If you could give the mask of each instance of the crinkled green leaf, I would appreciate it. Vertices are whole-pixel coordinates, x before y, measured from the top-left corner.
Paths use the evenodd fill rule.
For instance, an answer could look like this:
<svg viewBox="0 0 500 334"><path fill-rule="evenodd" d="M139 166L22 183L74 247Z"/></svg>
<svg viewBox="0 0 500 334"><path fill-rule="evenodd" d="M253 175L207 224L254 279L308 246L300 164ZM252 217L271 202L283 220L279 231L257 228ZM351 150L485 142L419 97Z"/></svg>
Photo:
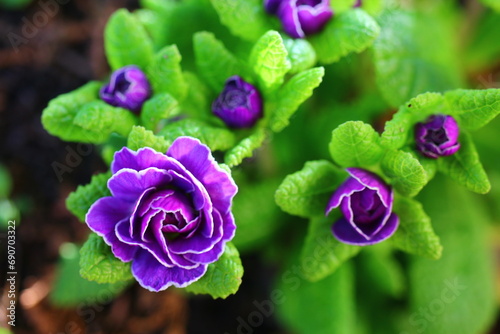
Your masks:
<svg viewBox="0 0 500 334"><path fill-rule="evenodd" d="M417 201L412 199L400 197L396 197L394 205L394 209L400 220L400 224L394 235L389 239L394 246L406 252L432 259L440 259L443 248L438 237L434 231L429 217L425 212L421 204Z"/></svg>
<svg viewBox="0 0 500 334"><path fill-rule="evenodd" d="M456 117L461 129L476 130L484 126L500 113L500 89L470 90L465 90L461 89L447 92L443 95L450 111L450 114Z"/></svg>
<svg viewBox="0 0 500 334"><path fill-rule="evenodd" d="M424 168L416 157L411 153L398 150L388 150L382 159L381 166L383 172L390 180L390 182L396 191L405 196L415 196L426 184L428 180L427 174Z"/></svg>
<svg viewBox="0 0 500 334"><path fill-rule="evenodd" d="M160 121L170 118L177 115L180 111L179 106L177 100L167 93L159 93L161 94L156 94L151 98L145 102L142 108L140 116L142 125L149 130L155 131Z"/></svg>
<svg viewBox="0 0 500 334"><path fill-rule="evenodd" d="M264 34L255 44L250 54L249 63L254 72L257 76L259 80L259 88L269 91L274 89L283 83L285 74L291 69L291 63L288 57L288 52L285 46L281 35L276 31L271 30Z"/></svg>
<svg viewBox="0 0 500 334"><path fill-rule="evenodd" d="M313 47L307 40L303 39L293 39L288 37L282 36L286 48L288 53L288 58L290 61L292 66L289 73L294 74L308 69L315 65L316 61L316 53Z"/></svg>
<svg viewBox="0 0 500 334"><path fill-rule="evenodd" d="M332 138L329 145L329 149L332 159L338 164L343 167L364 167L374 165L382 158L383 150L379 145L380 137L370 125L359 121L351 121L343 124L336 128L332 133Z"/></svg>
<svg viewBox="0 0 500 334"><path fill-rule="evenodd" d="M279 318L297 333L308 334L355 333L356 321L357 316L355 302L355 281L353 269L351 263L346 263L333 274L318 282L312 283L304 280L292 270L288 270L283 274L275 291L278 291L271 298L275 297Z"/></svg>
<svg viewBox="0 0 500 334"><path fill-rule="evenodd" d="M161 136L156 136L152 131L148 130L141 126L134 126L128 138L127 147L135 151L141 148L146 147L150 147L158 152L165 153L167 150L171 143L167 141Z"/></svg>
<svg viewBox="0 0 500 334"><path fill-rule="evenodd" d="M390 121L386 122L384 130L381 136L381 144L388 148L401 148L406 144L410 135L412 140L414 125L418 122L423 121L429 116L435 114L448 114L449 110L442 95L438 93L425 93L420 95L419 95L400 107L398 111Z"/></svg>
<svg viewBox="0 0 500 334"><path fill-rule="evenodd" d="M327 203L333 192L346 177L346 173L340 170L328 161L321 160L307 162L301 170L286 177L278 188L275 195L275 201L282 210L290 214L305 217L324 216Z"/></svg>
<svg viewBox="0 0 500 334"><path fill-rule="evenodd" d="M266 15L264 11L263 1L259 0L210 0L219 16L220 20L231 32L231 33L248 41L255 41L270 28L268 24Z"/></svg>
<svg viewBox="0 0 500 334"><path fill-rule="evenodd" d="M376 21L362 9L353 9L339 14L333 17L321 33L310 36L309 40L315 49L319 62L327 64L335 62L352 52L358 53L370 46L380 33L380 29Z"/></svg>
<svg viewBox="0 0 500 334"><path fill-rule="evenodd" d="M271 114L270 126L273 131L278 132L285 128L289 123L290 118L304 101L308 99L312 94L314 89L319 86L324 75L324 67L317 67L301 72L293 77L284 85L279 89L278 94L277 106Z"/></svg>
<svg viewBox="0 0 500 334"><path fill-rule="evenodd" d="M220 298L225 299L230 295L236 293L242 281L243 269L238 251L234 245L230 242L226 244L224 253L219 260L209 265L206 273L197 281L186 287L185 290L196 294L209 294L214 298Z"/></svg>
<svg viewBox="0 0 500 334"><path fill-rule="evenodd" d="M312 282L321 280L335 272L346 261L357 254L361 249L361 247L346 244L339 241L333 236L332 227L336 218L328 217L320 217L311 219L303 248L301 253L300 260L303 274L306 279Z"/></svg>
<svg viewBox="0 0 500 334"><path fill-rule="evenodd" d="M186 97L188 87L183 75L182 70L180 65L182 58L176 45L172 45L170 46L166 46L157 53L147 67L147 74L152 86L153 94L166 93L171 95L180 102Z"/></svg>
<svg viewBox="0 0 500 334"><path fill-rule="evenodd" d="M65 243L60 248L60 257L56 273L56 279L54 284L50 293L50 301L58 306L67 307L80 307L90 305L103 305L108 303L126 288L130 282L127 281L121 281L114 283L110 283L100 284L94 281L90 281L81 277L79 272L80 270L80 260L79 247L71 243Z"/></svg>
<svg viewBox="0 0 500 334"><path fill-rule="evenodd" d="M489 180L479 159L479 157L473 142L469 135L462 133L459 138L460 148L455 154L445 157L440 157L438 160L438 170L444 173L457 182L472 191L482 194L487 193L491 188Z"/></svg>
<svg viewBox="0 0 500 334"><path fill-rule="evenodd" d="M116 70L127 65L136 65L144 70L149 63L153 60L153 45L151 40L145 29L137 18L125 9L119 9L111 16L105 28L104 35L104 43L106 55L109 63L112 69Z"/></svg>
<svg viewBox="0 0 500 334"><path fill-rule="evenodd" d="M76 90L59 96L50 101L47 107L43 110L42 117L42 123L45 129L51 134L67 141L84 142L91 142L87 135L87 131L74 123L74 119L80 109L86 104L98 100L98 91L102 84L98 82L90 82Z"/></svg>
<svg viewBox="0 0 500 334"><path fill-rule="evenodd" d="M431 260L420 257L412 257L409 266L409 301L411 316L407 320L412 327L412 332L450 334L488 333L498 313L498 306L496 297L495 268L491 242L491 218L486 215L486 211L481 201L463 188L455 186L444 178L437 178L423 190L421 198L424 206L432 219L433 225L443 244L443 255L438 261Z"/></svg>
<svg viewBox="0 0 500 334"><path fill-rule="evenodd" d="M111 175L110 171L92 176L90 183L86 185L79 185L76 190L70 194L66 200L66 205L69 211L79 218L81 222L85 222L85 217L89 209L93 203L102 197L110 196L111 194L107 186L107 182Z"/></svg>
<svg viewBox="0 0 500 334"><path fill-rule="evenodd" d="M184 75L189 88L188 90L188 94L186 98L181 105L182 110L184 110L190 115L196 118L204 120L211 116L206 110L210 110L209 103L212 101L209 101L210 89L193 73L189 72L185 72Z"/></svg>
<svg viewBox="0 0 500 334"><path fill-rule="evenodd" d="M74 124L86 130L85 136L87 137L87 141L94 143L102 143L106 141L113 132L115 132L123 136L127 136L134 125L138 123L137 118L130 110L112 106L102 101L93 101L80 108L73 121Z"/></svg>
<svg viewBox="0 0 500 334"><path fill-rule="evenodd" d="M245 76L245 71L244 66L231 52L227 50L223 43L216 39L212 33L208 32L199 32L194 35L193 41L197 67L200 73L213 90L218 93L222 90L228 78L235 75Z"/></svg>
<svg viewBox="0 0 500 334"><path fill-rule="evenodd" d="M480 0L483 4L487 6L492 8L493 9L497 12L500 12L500 0Z"/></svg>
<svg viewBox="0 0 500 334"><path fill-rule="evenodd" d="M459 68L458 52L453 45L456 28L448 24L448 20L440 16L440 12L421 14L394 9L385 11L377 18L381 28L381 33L374 43L373 50L377 85L383 96L393 107L397 107L417 95L429 91L443 91L459 87L463 84Z"/></svg>
<svg viewBox="0 0 500 334"><path fill-rule="evenodd" d="M472 36L470 39L465 51L465 58L463 64L467 69L469 73L475 73L480 72L485 69L496 63L500 55L500 43L496 43L500 38L500 29L496 29L500 24L500 12L488 11L484 11L473 28ZM494 81L493 73L489 73L485 75L482 75L478 78L483 87L493 87Z"/></svg>
<svg viewBox="0 0 500 334"><path fill-rule="evenodd" d="M212 151L219 150L226 150L233 147L235 143L235 135L229 130L225 128L214 127L197 120L191 119L183 119L166 125L158 134L164 136L169 145L178 137L183 136L188 136L196 138L209 147Z"/></svg>
<svg viewBox="0 0 500 334"><path fill-rule="evenodd" d="M266 134L264 129L258 129L256 132L241 141L234 147L227 152L224 158L225 163L230 167L238 166L243 160L245 158L251 157L253 155L253 151L261 146L266 138Z"/></svg>
<svg viewBox="0 0 500 334"><path fill-rule="evenodd" d="M133 278L130 267L130 263L123 262L113 255L109 246L104 242L103 238L94 233L91 233L88 239L80 250L80 274L83 278L100 283L112 283L131 280Z"/></svg>

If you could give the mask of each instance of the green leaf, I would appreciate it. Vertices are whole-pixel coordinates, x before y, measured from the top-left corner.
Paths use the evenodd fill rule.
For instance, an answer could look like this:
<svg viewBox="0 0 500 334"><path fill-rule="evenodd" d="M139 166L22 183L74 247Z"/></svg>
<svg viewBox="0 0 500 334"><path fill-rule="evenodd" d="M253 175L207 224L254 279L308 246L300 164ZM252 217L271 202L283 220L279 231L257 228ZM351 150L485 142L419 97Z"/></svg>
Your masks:
<svg viewBox="0 0 500 334"><path fill-rule="evenodd" d="M226 150L233 147L236 139L234 134L226 128L222 128L214 127L197 120L191 119L185 119L168 124L158 134L164 136L169 145L178 137L183 136L188 136L196 138L209 147L212 151L221 150Z"/></svg>
<svg viewBox="0 0 500 334"><path fill-rule="evenodd" d="M312 36L308 39L315 49L319 61L326 64L333 63L352 52L358 53L370 46L380 33L380 29L376 21L362 9L353 9L339 14L332 18L321 33Z"/></svg>
<svg viewBox="0 0 500 334"><path fill-rule="evenodd" d="M111 194L107 186L107 181L111 176L111 172L107 172L92 176L90 183L86 185L79 185L76 190L70 194L66 200L66 205L67 209L81 220L79 221L85 222L85 217L89 209L95 201L102 197L111 196Z"/></svg>
<svg viewBox="0 0 500 334"><path fill-rule="evenodd" d="M447 18L442 16L441 12L421 14L394 9L385 11L377 18L381 28L381 33L374 43L373 50L377 85L383 96L393 107L397 107L416 95L430 91L438 92L455 88L462 86L462 81L458 58L459 51L455 50L454 40L456 25L452 26Z"/></svg>
<svg viewBox="0 0 500 334"><path fill-rule="evenodd" d="M113 283L132 280L133 278L130 267L131 264L123 262L113 255L109 246L104 242L103 238L94 233L91 233L88 239L80 250L80 274L83 278L100 283Z"/></svg>
<svg viewBox="0 0 500 334"><path fill-rule="evenodd" d="M163 137L159 136L155 136L153 132L144 128L140 126L134 126L128 138L127 147L135 151L141 148L145 147L149 147L153 149L158 152L165 153L170 145Z"/></svg>
<svg viewBox="0 0 500 334"><path fill-rule="evenodd" d="M196 60L196 65L200 73L213 90L218 93L223 90L226 80L230 77L236 75L245 76L245 72L244 67L232 53L226 49L223 43L216 39L212 33L208 32L199 32L194 35L193 41Z"/></svg>
<svg viewBox="0 0 500 334"><path fill-rule="evenodd" d="M496 63L500 53L500 44L496 42L500 39L500 30L496 29L500 24L500 12L489 11L485 11L478 19L472 30L471 37L465 49L465 53L463 63L467 69L467 73L480 73ZM477 77L484 88L491 87L495 84L493 72Z"/></svg>
<svg viewBox="0 0 500 334"><path fill-rule="evenodd" d="M339 241L334 237L331 229L336 220L331 217L320 217L311 219L308 230L305 242L301 252L300 261L302 269L302 273L307 280L314 282L321 280L335 272L347 260L359 253L362 247L345 244Z"/></svg>
<svg viewBox="0 0 500 334"><path fill-rule="evenodd" d="M306 70L310 68L315 65L316 61L316 53L313 47L307 40L303 39L294 39L282 36L286 48L288 53L288 58L292 66L289 72L291 74L295 74Z"/></svg>
<svg viewBox="0 0 500 334"><path fill-rule="evenodd" d="M384 130L381 136L381 144L386 147L395 149L403 147L408 141L410 136L413 136L413 130L416 123L424 120L429 116L435 114L448 114L449 110L442 95L438 93L424 93L414 98L399 108L398 112L393 117L390 121L386 122Z"/></svg>
<svg viewBox="0 0 500 334"><path fill-rule="evenodd" d="M180 65L182 58L176 45L170 45L172 46L167 46L160 50L153 58L146 69L154 94L167 93L171 95L180 102L186 97L188 87L183 75L182 70Z"/></svg>
<svg viewBox="0 0 500 334"><path fill-rule="evenodd" d="M225 163L230 167L238 166L243 160L245 158L251 157L253 155L253 151L258 148L262 145L266 137L266 132L262 129L258 129L256 132L241 141L235 146L227 152L224 158Z"/></svg>
<svg viewBox="0 0 500 334"><path fill-rule="evenodd" d="M400 220L400 224L396 232L389 240L394 246L406 252L417 255L426 257L432 259L438 259L441 257L443 248L438 237L433 230L429 216L425 212L421 204L417 201L412 199L400 197L396 197L394 204L394 211L398 216Z"/></svg>
<svg viewBox="0 0 500 334"><path fill-rule="evenodd" d="M500 1L498 0L480 0L483 4L487 6L492 8L493 9L497 12L500 12Z"/></svg>
<svg viewBox="0 0 500 334"><path fill-rule="evenodd" d="M255 41L261 36L270 28L267 22L267 18L264 9L263 4L261 0L241 0L237 1L231 0L210 0L210 1L218 14L221 22L230 30L232 34L248 41Z"/></svg>
<svg viewBox="0 0 500 334"><path fill-rule="evenodd" d="M7 198L9 195L12 189L12 180L9 171L4 165L0 164L0 198Z"/></svg>
<svg viewBox="0 0 500 334"><path fill-rule="evenodd" d="M159 121L178 115L180 111L178 102L170 94L166 93L159 93L161 94L156 94L151 98L145 102L142 108L140 116L142 125L149 130L156 131Z"/></svg>
<svg viewBox="0 0 500 334"><path fill-rule="evenodd" d="M284 129L289 123L291 117L302 103L312 95L314 89L319 86L324 75L324 67L317 67L301 72L290 79L286 84L282 86L278 92L278 105L271 115L270 126L273 131L278 132Z"/></svg>
<svg viewBox="0 0 500 334"><path fill-rule="evenodd" d="M270 91L276 88L283 83L285 74L291 69L291 64L288 58L288 52L281 36L278 32L271 30L262 36L256 43L252 49L249 60L249 64L258 78L260 83L259 87L266 91Z"/></svg>
<svg viewBox="0 0 500 334"><path fill-rule="evenodd" d="M338 164L343 167L364 167L374 165L382 158L383 150L379 145L380 137L370 125L359 121L351 121L343 124L336 128L332 133L332 138L329 145L329 149L332 159Z"/></svg>
<svg viewBox="0 0 500 334"><path fill-rule="evenodd" d="M190 72L185 72L184 75L189 87L188 94L186 98L181 105L181 109L185 111L194 118L205 120L212 116L206 111L210 109L209 104L209 100L210 90L196 75Z"/></svg>
<svg viewBox="0 0 500 334"><path fill-rule="evenodd" d="M381 162L381 167L384 174L390 178L390 182L396 191L405 196L412 197L419 193L422 188L426 185L428 178L426 171L417 158L411 153L398 150L388 150L385 154Z"/></svg>
<svg viewBox="0 0 500 334"><path fill-rule="evenodd" d="M196 294L209 294L214 298L220 298L225 299L230 295L236 293L242 281L243 269L238 251L234 245L230 242L226 244L224 253L219 260L209 265L206 274L197 281L186 287L185 290Z"/></svg>
<svg viewBox="0 0 500 334"><path fill-rule="evenodd" d="M136 65L144 70L148 64L153 60L153 45L151 40L145 29L137 18L125 9L119 9L111 16L105 28L104 35L104 45L107 58L112 70L116 70L127 65Z"/></svg>
<svg viewBox="0 0 500 334"><path fill-rule="evenodd" d="M307 162L301 170L286 177L278 188L275 195L275 200L278 206L284 211L290 214L305 217L324 216L327 203L333 192L346 178L346 174L327 161L321 160Z"/></svg>
<svg viewBox="0 0 500 334"><path fill-rule="evenodd" d="M484 203L470 193L443 178L436 178L423 190L421 198L424 206L432 218L434 227L444 247L443 256L436 261L414 256L409 264L410 306L411 317L406 320L412 326L412 332L450 334L488 333L497 315L495 272L493 253L491 249L491 218L486 215Z"/></svg>
<svg viewBox="0 0 500 334"><path fill-rule="evenodd" d="M445 93L444 97L449 108L450 114L456 117L461 129L476 130L484 126L500 113L500 89L472 90L465 90L462 89L451 91Z"/></svg>
<svg viewBox="0 0 500 334"><path fill-rule="evenodd" d="M86 130L85 135L88 141L94 143L102 143L106 141L113 132L115 132L126 137L129 133L132 127L138 122L136 117L130 110L112 106L102 101L93 101L80 108L73 121L74 124Z"/></svg>
<svg viewBox="0 0 500 334"><path fill-rule="evenodd" d="M487 193L491 188L490 183L481 163L477 152L473 142L469 135L462 133L459 138L460 148L455 154L445 157L440 157L438 160L438 170L443 173L447 174L451 178L460 184L472 191L482 194Z"/></svg>
<svg viewBox="0 0 500 334"><path fill-rule="evenodd" d="M97 101L98 97L98 92L102 84L98 82L90 82L76 90L59 96L50 101L47 107L43 110L42 117L42 123L45 129L51 134L67 141L82 142L89 142L86 130L73 123L74 119L81 107L92 101Z"/></svg>
<svg viewBox="0 0 500 334"><path fill-rule="evenodd" d="M60 257L58 264L54 286L50 293L50 301L56 305L64 307L81 307L89 305L103 305L110 302L129 285L129 281L122 281L110 284L102 284L82 278L79 273L80 269L79 263L80 259L79 248L75 244L69 243L65 243L60 248Z"/></svg>
<svg viewBox="0 0 500 334"><path fill-rule="evenodd" d="M291 270L285 272L279 282L280 283L271 296L271 300L277 305L278 316L296 333L311 334L355 333L356 316L355 297L354 287L355 283L353 267L347 262L333 274L318 282L312 283L303 280Z"/></svg>

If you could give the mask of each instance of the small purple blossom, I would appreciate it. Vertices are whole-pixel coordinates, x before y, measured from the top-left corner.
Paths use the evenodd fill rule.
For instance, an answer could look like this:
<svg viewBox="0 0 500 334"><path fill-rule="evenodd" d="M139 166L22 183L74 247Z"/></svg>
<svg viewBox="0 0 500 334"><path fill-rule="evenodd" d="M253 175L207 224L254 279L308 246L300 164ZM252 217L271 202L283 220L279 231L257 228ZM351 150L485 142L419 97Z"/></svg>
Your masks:
<svg viewBox="0 0 500 334"><path fill-rule="evenodd" d="M284 31L293 38L304 38L309 35L317 33L326 25L333 15L333 11L330 5L330 0L264 0L264 6L267 12L276 16L280 19Z"/></svg>
<svg viewBox="0 0 500 334"><path fill-rule="evenodd" d="M374 244L382 241L390 237L396 230L399 224L399 219L397 215L392 212L393 200L393 193L392 188L376 175L363 169L355 168L347 168L350 177L334 192L327 206L326 211L327 216L334 208L340 207L343 217L333 224L332 230L333 234L340 241L349 244L362 246Z"/></svg>
<svg viewBox="0 0 500 334"><path fill-rule="evenodd" d="M354 3L353 8L361 7L362 5L362 0L357 0L355 4Z"/></svg>
<svg viewBox="0 0 500 334"><path fill-rule="evenodd" d="M103 238L117 258L125 262L132 262L131 269L134 276L142 286L152 291L164 290L170 286L184 287L197 280L205 274L208 264L217 261L224 251L225 243L233 238L236 226L231 211L232 200L237 191L237 187L230 175L219 167L212 156L209 148L196 139L188 137L178 137L164 155L149 148L143 148L136 151L124 148L117 152L111 165L112 175L107 184L113 196L101 198L92 205L86 217L86 222L91 229Z"/></svg>
<svg viewBox="0 0 500 334"><path fill-rule="evenodd" d="M436 159L442 156L448 156L453 154L459 150L460 144L457 142L459 134L459 128L455 120L452 116L444 115L432 115L425 122L416 124L415 129L415 140L418 151L423 155L429 158Z"/></svg>
<svg viewBox="0 0 500 334"><path fill-rule="evenodd" d="M245 81L240 76L233 76L226 80L224 89L212 104L212 109L213 113L224 121L227 126L234 128L248 128L253 126L262 115L262 99L258 90L251 84Z"/></svg>
<svg viewBox="0 0 500 334"><path fill-rule="evenodd" d="M146 75L136 66L130 65L122 68L112 73L109 83L101 88L100 92L100 96L102 100L111 105L128 109L134 112L138 112L141 110L143 103L151 96L151 88Z"/></svg>

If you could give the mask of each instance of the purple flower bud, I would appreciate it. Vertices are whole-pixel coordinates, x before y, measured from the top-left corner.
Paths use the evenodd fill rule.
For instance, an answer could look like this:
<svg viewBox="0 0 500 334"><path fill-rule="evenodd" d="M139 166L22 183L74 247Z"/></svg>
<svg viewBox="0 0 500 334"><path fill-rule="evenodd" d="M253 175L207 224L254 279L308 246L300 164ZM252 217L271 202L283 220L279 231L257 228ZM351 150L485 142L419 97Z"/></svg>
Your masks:
<svg viewBox="0 0 500 334"><path fill-rule="evenodd" d="M393 189L376 175L363 169L355 168L348 168L347 171L351 175L334 193L330 199L326 209L327 216L334 208L340 207L344 217L335 222L332 228L334 236L340 241L349 244L364 246L374 244L382 241L390 237L396 230L399 224L399 219L397 215L392 212L393 198Z"/></svg>
<svg viewBox="0 0 500 334"><path fill-rule="evenodd" d="M290 36L294 38L304 38L308 35L314 34L322 30L333 15L333 11L330 5L330 0L265 0L264 5L267 12L278 16L281 21L284 31Z"/></svg>
<svg viewBox="0 0 500 334"><path fill-rule="evenodd" d="M253 126L258 119L262 117L262 99L258 90L252 85L246 82L240 76L233 76L226 80L224 89L212 104L212 109L213 113L224 121L227 126L234 128L248 128Z"/></svg>
<svg viewBox="0 0 500 334"><path fill-rule="evenodd" d="M151 87L144 73L137 67L133 65L128 65L112 73L109 83L101 88L100 93L101 99L110 105L125 108L138 113L141 109L143 104L151 95Z"/></svg>
<svg viewBox="0 0 500 334"><path fill-rule="evenodd" d="M457 142L459 134L459 128L455 120L452 116L442 115L432 115L425 122L416 124L415 129L415 139L417 148L420 153L426 157L436 159L442 156L448 156L454 154L460 148L460 144Z"/></svg>
<svg viewBox="0 0 500 334"><path fill-rule="evenodd" d="M354 3L353 8L361 7L362 5L362 0L357 0L355 4Z"/></svg>

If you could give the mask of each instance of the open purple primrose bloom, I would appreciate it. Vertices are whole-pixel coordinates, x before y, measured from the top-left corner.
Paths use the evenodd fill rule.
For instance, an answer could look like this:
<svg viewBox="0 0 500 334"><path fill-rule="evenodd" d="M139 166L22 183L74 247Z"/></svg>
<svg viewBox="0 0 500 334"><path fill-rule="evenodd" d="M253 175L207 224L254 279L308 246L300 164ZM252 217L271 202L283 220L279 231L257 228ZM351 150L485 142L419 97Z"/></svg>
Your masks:
<svg viewBox="0 0 500 334"><path fill-rule="evenodd" d="M107 184L113 196L101 198L92 205L86 217L86 222L91 229L103 238L117 258L125 262L132 262L132 274L143 287L152 291L164 290L170 286L184 287L197 280L205 274L207 265L218 260L223 253L226 242L233 238L236 228L231 210L232 200L237 191L237 186L229 175L217 165L208 147L191 137L178 137L164 155L149 148L143 148L135 152L125 147L115 154L111 167L112 175Z"/></svg>
<svg viewBox="0 0 500 334"><path fill-rule="evenodd" d="M262 99L258 90L251 84L245 81L240 76L232 76L226 80L224 89L212 104L212 112L224 121L227 126L234 128L247 128L252 127L263 114Z"/></svg>
<svg viewBox="0 0 500 334"><path fill-rule="evenodd" d="M137 66L131 65L122 68L112 73L109 83L101 88L100 93L101 99L110 105L125 108L137 113L141 110L143 103L151 96L151 88L148 80L146 76Z"/></svg>
<svg viewBox="0 0 500 334"><path fill-rule="evenodd" d="M399 224L399 218L396 214L392 212L393 200L393 192L390 186L376 175L363 169L355 168L347 168L350 177L334 192L326 208L326 216L335 208L340 207L343 217L333 224L332 231L335 237L340 241L349 244L362 246L375 244L389 238L396 230Z"/></svg>
<svg viewBox="0 0 500 334"><path fill-rule="evenodd" d="M457 142L459 134L459 128L455 120L452 116L444 115L432 115L425 122L416 124L415 129L415 135L416 147L421 154L429 158L436 159L442 156L448 156L453 154L459 150L460 144Z"/></svg>
<svg viewBox="0 0 500 334"><path fill-rule="evenodd" d="M308 35L311 35L320 32L333 15L333 11L330 5L330 0L264 0L264 6L267 12L276 16L280 19L284 31L293 38L304 38Z"/></svg>

